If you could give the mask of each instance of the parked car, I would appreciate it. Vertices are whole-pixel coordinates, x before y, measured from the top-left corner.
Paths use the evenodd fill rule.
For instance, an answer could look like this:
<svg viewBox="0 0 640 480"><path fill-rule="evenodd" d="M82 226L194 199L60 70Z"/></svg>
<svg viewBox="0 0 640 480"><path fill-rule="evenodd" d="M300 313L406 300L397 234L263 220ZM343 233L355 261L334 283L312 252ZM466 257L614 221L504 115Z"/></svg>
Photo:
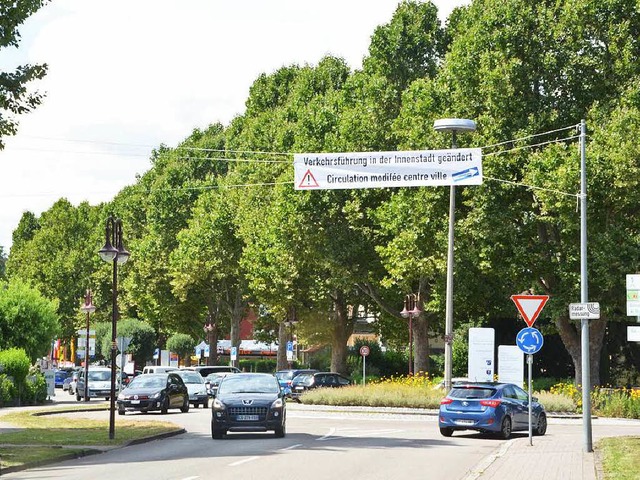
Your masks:
<svg viewBox="0 0 640 480"><path fill-rule="evenodd" d="M58 369L54 371L55 380L54 378L55 388L63 388L65 379L70 375L70 371L66 370Z"/></svg>
<svg viewBox="0 0 640 480"><path fill-rule="evenodd" d="M199 373L193 371L183 370L179 370L174 372L180 376L187 387L189 395L189 401L196 409L201 404L203 408L208 407L209 395L208 397L205 381Z"/></svg>
<svg viewBox="0 0 640 480"><path fill-rule="evenodd" d="M240 373L239 369L235 367L222 365L206 366L202 365L202 366L189 367L189 369L192 369L200 374L205 379L209 374L214 373L224 372L233 373Z"/></svg>
<svg viewBox="0 0 640 480"><path fill-rule="evenodd" d="M177 408L186 414L189 410L189 395L187 387L177 372L144 374L134 378L120 393L117 398L118 414L124 416L126 411L140 411L145 413L150 411L157 410L164 414L170 409Z"/></svg>
<svg viewBox="0 0 640 480"><path fill-rule="evenodd" d="M284 391L286 395L291 395L292 389L292 382L295 377L300 374L304 374L315 373L319 371L315 369L288 369L286 370L277 371L275 375L278 380L281 387Z"/></svg>
<svg viewBox="0 0 640 480"><path fill-rule="evenodd" d="M75 371L64 380L62 388L63 388L63 391L67 391L70 395L74 395L75 393L78 378L79 374L77 371Z"/></svg>
<svg viewBox="0 0 640 480"><path fill-rule="evenodd" d="M439 412L439 428L442 435L449 438L456 430L473 430L485 433L491 432L499 434L502 438L508 439L513 431L528 430L528 393L516 385L507 383L483 382L468 382L455 385L448 394L441 402ZM534 435L545 435L547 428L547 419L544 406L538 402L537 397L532 397L532 426Z"/></svg>
<svg viewBox="0 0 640 480"><path fill-rule="evenodd" d="M91 367L90 365L88 372L88 399L102 397L109 401L111 394L110 386L111 376L111 369L108 367ZM75 391L76 400L80 401L84 399L85 370L80 370Z"/></svg>
<svg viewBox="0 0 640 480"><path fill-rule="evenodd" d="M228 375L232 375L236 372L215 372L207 375L204 379L205 384L208 396L214 397L217 391L219 384L222 379Z"/></svg>
<svg viewBox="0 0 640 480"><path fill-rule="evenodd" d="M222 439L228 431L237 432L253 432L274 431L276 437L284 437L286 432L286 400L276 378L272 374L258 373L240 373L232 375L227 375L221 380L212 405L211 431L213 439Z"/></svg>
<svg viewBox="0 0 640 480"><path fill-rule="evenodd" d="M315 373L310 373L297 375L292 382L292 386L291 397L297 401L299 401L300 396L306 391L317 388L334 388L347 386L352 383L350 379L338 373L332 372L317 372Z"/></svg>

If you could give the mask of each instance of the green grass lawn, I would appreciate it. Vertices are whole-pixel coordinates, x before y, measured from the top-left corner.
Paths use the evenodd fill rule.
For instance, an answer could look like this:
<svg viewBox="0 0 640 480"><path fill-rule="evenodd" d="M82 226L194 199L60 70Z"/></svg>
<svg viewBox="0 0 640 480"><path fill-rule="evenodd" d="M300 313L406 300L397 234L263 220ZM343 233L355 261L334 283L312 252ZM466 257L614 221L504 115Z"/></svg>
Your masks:
<svg viewBox="0 0 640 480"><path fill-rule="evenodd" d="M137 422L118 418L115 425L115 439L109 440L109 423L105 421L79 418L70 418L60 414L61 410L40 410L10 413L2 416L2 421L17 427L15 431L3 433L0 440L0 471L5 468L33 464L40 462L67 458L71 455L81 456L93 452L92 446L116 446L125 444L131 441L178 431L182 428L169 422L153 421ZM60 448L62 447L78 447L76 448ZM56 412L56 415L47 414Z"/></svg>
<svg viewBox="0 0 640 480"><path fill-rule="evenodd" d="M640 479L640 438L636 437L614 437L601 439L598 445L598 449L600 450L604 475L604 480L636 480Z"/></svg>

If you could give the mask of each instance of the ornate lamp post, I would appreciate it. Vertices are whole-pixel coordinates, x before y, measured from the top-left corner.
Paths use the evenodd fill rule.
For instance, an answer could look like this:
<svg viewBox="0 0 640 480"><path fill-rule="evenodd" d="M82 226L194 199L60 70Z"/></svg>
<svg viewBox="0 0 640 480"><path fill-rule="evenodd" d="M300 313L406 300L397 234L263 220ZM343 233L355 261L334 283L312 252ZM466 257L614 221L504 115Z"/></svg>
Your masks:
<svg viewBox="0 0 640 480"><path fill-rule="evenodd" d="M207 362L208 365L213 365L213 362L210 360L217 355L217 345L211 345L211 333L215 330L216 326L212 321L212 316L209 314L203 329L206 335L206 340L209 345L209 359Z"/></svg>
<svg viewBox="0 0 640 480"><path fill-rule="evenodd" d="M400 313L403 318L408 318L409 320L409 375L413 375L413 349L412 320L414 316L418 316L421 314L421 310L418 307L418 303L419 297L415 294L409 294L405 296L405 297L403 310Z"/></svg>
<svg viewBox="0 0 640 480"><path fill-rule="evenodd" d="M101 258L106 262L111 262L113 266L112 295L112 315L111 372L110 409L109 434L109 439L114 439L115 435L115 408L116 386L116 359L117 345L116 341L118 312L117 305L117 265L126 263L131 254L123 247L123 232L121 219L109 216L106 223L105 230L106 243L98 252Z"/></svg>
<svg viewBox="0 0 640 480"><path fill-rule="evenodd" d="M88 383L89 354L90 350L90 313L95 313L96 307L92 303L92 294L90 289L86 289L85 304L81 307L81 311L86 312L86 329L85 360L84 402L89 402Z"/></svg>

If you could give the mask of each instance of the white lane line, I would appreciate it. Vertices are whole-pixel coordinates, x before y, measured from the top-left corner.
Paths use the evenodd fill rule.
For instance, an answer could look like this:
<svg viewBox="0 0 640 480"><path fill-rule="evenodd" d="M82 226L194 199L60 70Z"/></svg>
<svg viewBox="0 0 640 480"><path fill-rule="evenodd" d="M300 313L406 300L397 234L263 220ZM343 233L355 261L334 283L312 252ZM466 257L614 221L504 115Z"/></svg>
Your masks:
<svg viewBox="0 0 640 480"><path fill-rule="evenodd" d="M230 464L227 466L233 467L237 466L256 460L260 458L261 457L255 456L251 457L249 457Z"/></svg>
<svg viewBox="0 0 640 480"><path fill-rule="evenodd" d="M277 450L280 451L286 451L294 449L298 447L302 446L302 444L296 444Z"/></svg>
<svg viewBox="0 0 640 480"><path fill-rule="evenodd" d="M336 429L337 428L331 427L328 433L322 437L315 439L318 441L322 441L327 439L333 435L335 433Z"/></svg>
<svg viewBox="0 0 640 480"><path fill-rule="evenodd" d="M195 480L201 478L198 476L190 476L192 477L187 477L181 480Z"/></svg>
<svg viewBox="0 0 640 480"><path fill-rule="evenodd" d="M512 441L506 441L495 451L480 461L467 475L463 480L477 480L491 465L496 459L506 454L508 450L514 443L513 439Z"/></svg>

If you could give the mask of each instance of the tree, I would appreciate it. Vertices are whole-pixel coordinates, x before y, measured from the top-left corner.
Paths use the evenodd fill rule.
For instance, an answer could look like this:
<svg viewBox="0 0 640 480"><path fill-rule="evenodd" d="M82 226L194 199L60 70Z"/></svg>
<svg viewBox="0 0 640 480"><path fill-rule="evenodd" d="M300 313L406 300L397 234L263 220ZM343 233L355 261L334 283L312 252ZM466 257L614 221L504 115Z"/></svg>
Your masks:
<svg viewBox="0 0 640 480"><path fill-rule="evenodd" d="M168 338L167 343L167 349L172 352L176 353L179 357L185 361L188 367L190 357L194 351L197 342L188 334L175 334Z"/></svg>
<svg viewBox="0 0 640 480"><path fill-rule="evenodd" d="M26 85L33 80L42 79L46 74L47 64L35 65L26 64L18 67L12 72L0 72L0 108L8 114L0 115L0 149L4 148L3 137L16 134L17 124L16 116L29 112L41 103L43 96L39 92L29 93ZM20 38L18 27L30 16L48 2L48 0L22 0L18 2L11 0L0 0L0 48L18 47Z"/></svg>
<svg viewBox="0 0 640 480"><path fill-rule="evenodd" d="M6 262L7 258L3 250L3 246L0 246L0 281L5 279L6 277Z"/></svg>
<svg viewBox="0 0 640 480"><path fill-rule="evenodd" d="M48 353L51 347L51 343L57 335L59 329L57 307L57 301L52 301L45 298L35 289L20 280L12 280L8 282L0 282L0 350L15 348L24 349L32 362Z"/></svg>

